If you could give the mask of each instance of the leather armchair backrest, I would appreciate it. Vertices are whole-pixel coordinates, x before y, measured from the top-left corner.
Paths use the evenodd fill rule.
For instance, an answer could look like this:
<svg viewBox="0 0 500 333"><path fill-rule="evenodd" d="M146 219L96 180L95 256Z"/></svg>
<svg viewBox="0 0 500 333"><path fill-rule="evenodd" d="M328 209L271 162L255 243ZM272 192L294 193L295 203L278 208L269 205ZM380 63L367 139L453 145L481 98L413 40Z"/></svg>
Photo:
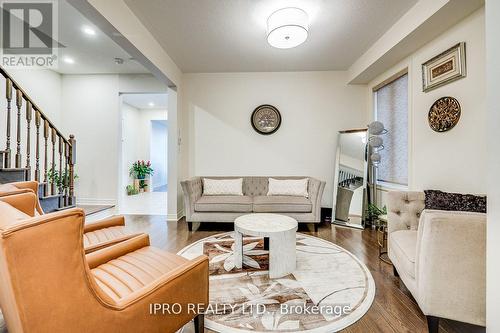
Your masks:
<svg viewBox="0 0 500 333"><path fill-rule="evenodd" d="M82 317L82 313L88 308L98 305L96 300L89 291L92 284L83 249L83 234L84 212L80 209L73 209L4 223L0 231L0 304L10 332L28 332L43 331L43 327L54 327L54 321L63 318L74 321ZM0 217L13 208L2 201L0 208ZM30 195L32 200L36 200L33 193L21 195ZM66 323L60 322L61 328Z"/></svg>

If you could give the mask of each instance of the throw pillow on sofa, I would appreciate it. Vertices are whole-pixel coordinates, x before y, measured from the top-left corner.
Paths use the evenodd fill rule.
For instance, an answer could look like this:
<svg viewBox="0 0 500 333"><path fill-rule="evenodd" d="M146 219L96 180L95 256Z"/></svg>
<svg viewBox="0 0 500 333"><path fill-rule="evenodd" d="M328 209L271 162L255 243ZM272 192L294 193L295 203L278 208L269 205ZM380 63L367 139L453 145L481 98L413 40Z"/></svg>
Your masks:
<svg viewBox="0 0 500 333"><path fill-rule="evenodd" d="M289 179L283 180L279 179L269 178L269 183L267 196L276 196L280 195L285 196L299 196L308 198L308 178L300 179Z"/></svg>
<svg viewBox="0 0 500 333"><path fill-rule="evenodd" d="M233 195L242 196L243 194L242 190L243 184L243 178L231 179L215 179L203 178L203 195Z"/></svg>
<svg viewBox="0 0 500 333"><path fill-rule="evenodd" d="M473 212L486 213L486 196L480 196L469 194L452 193L435 190L425 190L425 209L429 209L451 211L464 211Z"/></svg>

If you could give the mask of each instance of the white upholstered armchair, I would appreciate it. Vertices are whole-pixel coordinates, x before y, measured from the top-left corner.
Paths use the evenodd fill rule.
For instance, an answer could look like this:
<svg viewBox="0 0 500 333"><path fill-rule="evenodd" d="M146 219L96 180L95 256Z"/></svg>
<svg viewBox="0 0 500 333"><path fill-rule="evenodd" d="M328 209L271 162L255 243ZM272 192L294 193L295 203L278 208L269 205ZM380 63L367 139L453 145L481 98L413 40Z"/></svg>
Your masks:
<svg viewBox="0 0 500 333"><path fill-rule="evenodd" d="M429 332L438 332L439 318L445 318L485 326L486 270L485 254L486 248L486 214L467 212L424 210L424 192L403 192L395 191L388 194L388 254L394 266L394 275L399 276L414 297L422 311L427 317Z"/></svg>

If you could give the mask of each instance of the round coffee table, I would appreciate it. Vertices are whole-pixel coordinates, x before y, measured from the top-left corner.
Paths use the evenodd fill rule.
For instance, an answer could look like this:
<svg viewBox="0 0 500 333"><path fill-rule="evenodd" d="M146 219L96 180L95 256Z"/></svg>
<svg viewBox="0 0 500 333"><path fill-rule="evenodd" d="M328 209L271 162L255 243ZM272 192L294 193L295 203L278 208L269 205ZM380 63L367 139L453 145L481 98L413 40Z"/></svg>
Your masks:
<svg viewBox="0 0 500 333"><path fill-rule="evenodd" d="M290 217L278 214L258 213L254 213L241 216L235 219L234 225L235 231L235 264L237 268L242 268L243 254L243 235L259 237L264 237L264 248L269 250L269 278L277 278L285 276L293 272L296 267L296 231L298 227L297 221Z"/></svg>

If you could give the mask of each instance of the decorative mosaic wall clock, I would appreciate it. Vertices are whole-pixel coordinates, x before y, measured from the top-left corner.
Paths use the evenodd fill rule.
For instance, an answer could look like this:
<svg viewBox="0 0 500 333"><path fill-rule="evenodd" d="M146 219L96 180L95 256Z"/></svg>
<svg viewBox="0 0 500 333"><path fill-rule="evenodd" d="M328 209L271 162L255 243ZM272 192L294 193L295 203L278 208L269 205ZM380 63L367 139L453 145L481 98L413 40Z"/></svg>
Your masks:
<svg viewBox="0 0 500 333"><path fill-rule="evenodd" d="M428 114L428 118L429 124L432 129L437 132L444 132L449 130L453 128L458 122L460 118L461 112L461 107L457 99L450 97L442 97L434 102L430 109Z"/></svg>
<svg viewBox="0 0 500 333"><path fill-rule="evenodd" d="M271 105L264 104L257 107L253 112L251 116L251 123L253 128L259 133L264 135L268 135L273 133L277 131L281 124L281 115L277 108Z"/></svg>

